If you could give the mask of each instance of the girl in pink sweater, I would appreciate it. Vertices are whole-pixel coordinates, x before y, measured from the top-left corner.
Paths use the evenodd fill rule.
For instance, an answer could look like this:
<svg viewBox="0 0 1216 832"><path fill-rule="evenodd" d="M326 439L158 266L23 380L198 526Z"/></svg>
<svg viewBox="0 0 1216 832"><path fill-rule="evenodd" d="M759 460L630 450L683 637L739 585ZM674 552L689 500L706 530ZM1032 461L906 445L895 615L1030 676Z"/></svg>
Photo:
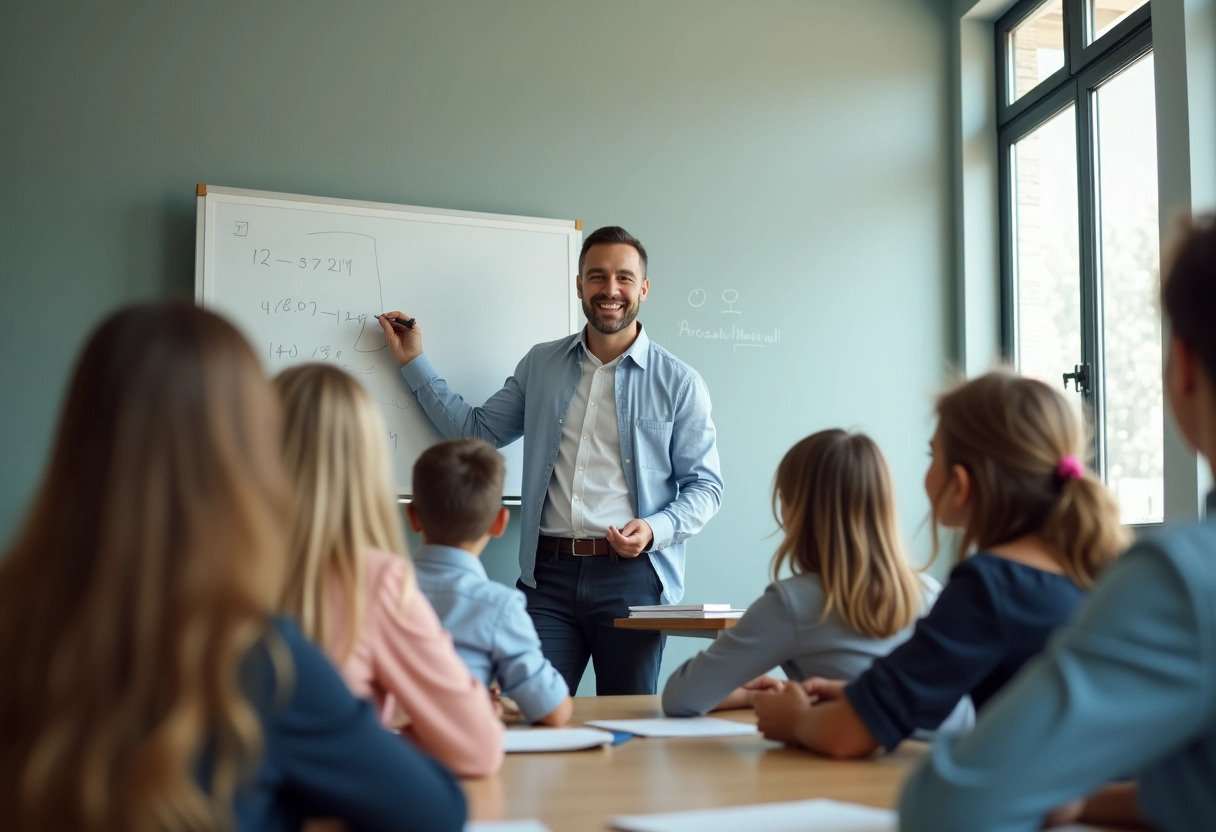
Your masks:
<svg viewBox="0 0 1216 832"><path fill-rule="evenodd" d="M416 590L412 566L407 557L392 486L385 426L369 395L353 377L330 365L306 364L286 370L274 380L285 408L284 452L297 497L290 561L282 606L337 665L352 692L374 701L386 726L400 727L402 734L463 777L487 776L497 771L503 756L502 727L487 689L469 673L424 595Z"/></svg>

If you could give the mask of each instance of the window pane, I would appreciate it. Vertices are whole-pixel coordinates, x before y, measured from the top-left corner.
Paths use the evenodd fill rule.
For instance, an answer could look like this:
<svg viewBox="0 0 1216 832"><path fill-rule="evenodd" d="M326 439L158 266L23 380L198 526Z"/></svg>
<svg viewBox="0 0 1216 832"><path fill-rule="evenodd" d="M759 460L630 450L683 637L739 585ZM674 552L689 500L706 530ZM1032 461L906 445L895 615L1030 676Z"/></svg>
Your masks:
<svg viewBox="0 0 1216 832"><path fill-rule="evenodd" d="M1153 58L1150 54L1102 85L1095 94L1100 231L1099 275L1104 323L1102 330L1102 360L1107 480L1120 498L1125 523L1157 523L1163 520L1163 409L1161 332L1155 292L1158 284L1159 242Z"/></svg>
<svg viewBox="0 0 1216 832"><path fill-rule="evenodd" d="M1008 71L1012 82L1008 92L1010 104L1020 98L1044 80L1064 66L1064 45L1062 0L1056 0L1044 4L1009 32L1007 39L1007 48L1012 61Z"/></svg>
<svg viewBox="0 0 1216 832"><path fill-rule="evenodd" d="M1148 0L1089 0L1088 4L1089 18L1089 31L1093 34L1087 39L1087 44L1093 42L1109 31L1131 13L1142 6L1147 4Z"/></svg>
<svg viewBox="0 0 1216 832"><path fill-rule="evenodd" d="M1062 374L1081 362L1080 279L1078 233L1077 160L1074 106L1070 106L1014 145L1012 162L1013 262L1013 283L1015 316L1014 357L1019 371L1057 385L1062 384Z"/></svg>

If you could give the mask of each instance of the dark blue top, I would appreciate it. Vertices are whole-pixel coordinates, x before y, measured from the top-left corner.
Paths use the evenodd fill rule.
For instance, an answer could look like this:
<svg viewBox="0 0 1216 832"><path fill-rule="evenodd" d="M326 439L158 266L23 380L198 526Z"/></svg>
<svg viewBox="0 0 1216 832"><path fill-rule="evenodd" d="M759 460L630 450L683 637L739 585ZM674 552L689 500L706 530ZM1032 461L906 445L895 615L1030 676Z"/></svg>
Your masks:
<svg viewBox="0 0 1216 832"><path fill-rule="evenodd" d="M439 764L413 747L408 741L383 729L368 703L355 698L324 656L290 622L275 620L273 631L290 658L292 672L285 685L276 681L270 652L264 644L254 650L244 668L244 681L262 720L263 751L254 781L236 795L234 810L237 825L245 832L295 832L307 817L342 818L352 830L416 830L420 832L460 832L466 816L465 798L458 784Z"/></svg>
<svg viewBox="0 0 1216 832"><path fill-rule="evenodd" d="M937 729L963 696L970 695L977 711L1016 674L1027 660L1042 651L1050 633L1068 621L1084 599L1084 593L1069 578L986 553L976 553L954 568L947 584L927 616L919 621L911 638L887 656L876 660L869 670L844 689L847 698L876 739L890 750L917 729Z"/></svg>

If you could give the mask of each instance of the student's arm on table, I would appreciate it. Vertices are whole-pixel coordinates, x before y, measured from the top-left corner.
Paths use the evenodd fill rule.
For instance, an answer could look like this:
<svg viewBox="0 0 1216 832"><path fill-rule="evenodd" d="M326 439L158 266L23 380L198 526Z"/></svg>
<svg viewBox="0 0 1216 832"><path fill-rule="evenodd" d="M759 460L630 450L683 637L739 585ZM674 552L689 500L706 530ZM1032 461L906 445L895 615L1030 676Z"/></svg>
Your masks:
<svg viewBox="0 0 1216 832"><path fill-rule="evenodd" d="M387 345L401 368L401 375L434 426L447 438L470 436L482 439L500 448L521 437L524 429L524 386L528 369L527 355L519 362L514 375L480 407L472 407L441 378L429 358L422 350L421 324L408 328L389 323L389 317L408 318L402 311L392 311L380 316L379 320Z"/></svg>
<svg viewBox="0 0 1216 832"><path fill-rule="evenodd" d="M756 707L759 729L770 739L801 745L817 753L837 759L867 756L882 746L891 751L918 728L936 729L1003 654L1003 634L986 585L978 575L963 569L949 583L928 615L918 621L912 637L887 656L876 660L867 672L851 683L815 678L771 696L757 696Z"/></svg>
<svg viewBox="0 0 1216 832"><path fill-rule="evenodd" d="M700 377L691 372L678 393L670 447L672 475L679 488L675 500L656 513L642 518L651 529L652 539L645 551L661 550L697 534L720 508L723 484L716 442L716 430L711 418L711 406L708 391Z"/></svg>
<svg viewBox="0 0 1216 832"><path fill-rule="evenodd" d="M756 695L754 707L757 715L757 726L766 738L802 747L834 759L846 759L866 756L878 749L880 744L847 700L842 698L816 705L801 684L789 684L780 692Z"/></svg>
<svg viewBox="0 0 1216 832"><path fill-rule="evenodd" d="M517 704L524 722L555 726L565 725L572 716L573 702L563 677L544 656L539 638L526 608L526 603L522 592L512 591L503 601L492 629L494 635L490 659L503 694Z"/></svg>
<svg viewBox="0 0 1216 832"><path fill-rule="evenodd" d="M407 714L411 723L401 732L463 777L484 777L496 772L504 757L502 728L489 693L481 682L472 677L424 594L415 591L401 608L403 563L393 562L386 577L378 583L367 622L376 628L373 667L378 682Z"/></svg>
<svg viewBox="0 0 1216 832"><path fill-rule="evenodd" d="M669 716L699 716L711 710L750 707L755 697L762 691L784 687L782 681L763 674L796 655L799 649L797 625L777 590L771 588L754 602L732 628L722 631L709 647L685 662L669 676L662 694L662 708Z"/></svg>
<svg viewBox="0 0 1216 832"><path fill-rule="evenodd" d="M831 756L871 753L873 741L890 751L918 730L935 731L959 711L960 704L1006 654L1005 622L985 574L966 564L955 569L950 580L927 615L917 621L911 637L885 657L879 658L858 679L844 686L840 701L821 706L841 722L839 726L828 723L826 714L807 720L799 736L811 737L819 727L834 738L823 752ZM864 724L866 732L856 730L858 721ZM832 692L824 689L825 698Z"/></svg>
<svg viewBox="0 0 1216 832"><path fill-rule="evenodd" d="M790 682L780 678L765 674L752 679L733 691L725 698L710 710L724 710L749 708L753 707L756 694L764 692L780 692Z"/></svg>
<svg viewBox="0 0 1216 832"><path fill-rule="evenodd" d="M1210 670L1204 664L1198 632L1212 622L1200 622L1194 605L1172 562L1143 543L1110 567L1084 608L986 709L971 734L937 740L928 758L908 780L901 801L901 830L1024 832L1037 829L1053 811L1184 746L1198 731L1211 710ZM1101 794L1081 810L1081 817L1119 824L1138 823L1141 805L1130 788Z"/></svg>

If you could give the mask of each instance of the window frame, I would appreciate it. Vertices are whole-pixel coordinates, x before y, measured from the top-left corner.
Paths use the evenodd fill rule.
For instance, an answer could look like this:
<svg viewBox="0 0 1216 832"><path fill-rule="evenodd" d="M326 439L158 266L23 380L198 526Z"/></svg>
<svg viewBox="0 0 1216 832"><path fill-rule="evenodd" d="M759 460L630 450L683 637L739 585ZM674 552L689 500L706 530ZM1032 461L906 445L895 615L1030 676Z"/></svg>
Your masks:
<svg viewBox="0 0 1216 832"><path fill-rule="evenodd" d="M1012 30L1052 0L1019 0L994 25L997 97L998 199L1000 286L1000 350L1006 361L1014 360L1018 325L1014 289L1016 243L1013 171L1014 145L1072 104L1076 135L1081 349L1077 363L1090 365L1090 385L1082 400L1093 426L1093 468L1106 478L1105 394L1102 360L1103 317L1100 267L1101 225L1097 158L1096 89L1152 50L1151 2L1139 7L1104 35L1087 45L1090 0L1062 0L1064 65L1016 101L1009 102L1009 81L1013 55L1008 46Z"/></svg>

